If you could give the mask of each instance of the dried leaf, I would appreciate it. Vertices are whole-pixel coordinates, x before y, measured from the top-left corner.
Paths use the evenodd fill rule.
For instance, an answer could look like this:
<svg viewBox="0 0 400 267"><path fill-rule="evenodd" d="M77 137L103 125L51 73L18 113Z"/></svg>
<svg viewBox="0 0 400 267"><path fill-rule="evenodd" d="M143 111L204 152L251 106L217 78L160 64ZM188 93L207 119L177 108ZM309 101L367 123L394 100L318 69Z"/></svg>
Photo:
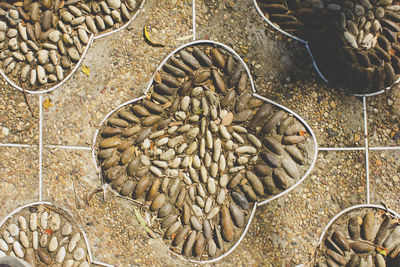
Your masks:
<svg viewBox="0 0 400 267"><path fill-rule="evenodd" d="M49 228L47 229L44 230L44 231L47 235L51 237L53 233L53 230Z"/></svg>
<svg viewBox="0 0 400 267"><path fill-rule="evenodd" d="M199 111L194 112L194 114L198 115L203 113L205 111L202 109L197 110Z"/></svg>
<svg viewBox="0 0 400 267"><path fill-rule="evenodd" d="M46 109L48 109L52 106L55 105L51 102L50 98L46 98L48 99L45 99L43 103L43 107Z"/></svg>
<svg viewBox="0 0 400 267"><path fill-rule="evenodd" d="M356 133L354 139L355 142L358 142L360 139L360 135Z"/></svg>
<svg viewBox="0 0 400 267"><path fill-rule="evenodd" d="M304 136L308 133L305 131L299 131L299 135L302 136Z"/></svg>
<svg viewBox="0 0 400 267"><path fill-rule="evenodd" d="M162 78L159 72L157 71L154 75L154 81L159 84L162 83Z"/></svg>
<svg viewBox="0 0 400 267"><path fill-rule="evenodd" d="M221 124L225 126L226 126L232 123L234 116L232 112L229 112L222 120Z"/></svg>
<svg viewBox="0 0 400 267"><path fill-rule="evenodd" d="M376 249L378 253L384 256L385 257L386 257L388 253L388 249L384 247L379 247L379 245Z"/></svg>
<svg viewBox="0 0 400 267"><path fill-rule="evenodd" d="M23 2L15 2L14 5L20 7L24 6L23 5Z"/></svg>
<svg viewBox="0 0 400 267"><path fill-rule="evenodd" d="M151 230L147 225L146 221L145 220L141 215L139 211L135 208L134 209L135 215L139 222L144 228L147 233L151 236L153 235L152 231Z"/></svg>
<svg viewBox="0 0 400 267"><path fill-rule="evenodd" d="M88 76L90 75L90 68L82 64L82 72Z"/></svg>
<svg viewBox="0 0 400 267"><path fill-rule="evenodd" d="M155 144L156 143L152 142L150 144L150 150L153 151L154 149Z"/></svg>
<svg viewBox="0 0 400 267"><path fill-rule="evenodd" d="M163 109L165 109L171 106L173 104L171 103L173 102L169 101L167 102L163 105Z"/></svg>
<svg viewBox="0 0 400 267"><path fill-rule="evenodd" d="M144 29L144 36L146 41L153 46L162 47L166 46L164 44L153 41L150 37L149 30L148 32L147 27L145 24Z"/></svg>

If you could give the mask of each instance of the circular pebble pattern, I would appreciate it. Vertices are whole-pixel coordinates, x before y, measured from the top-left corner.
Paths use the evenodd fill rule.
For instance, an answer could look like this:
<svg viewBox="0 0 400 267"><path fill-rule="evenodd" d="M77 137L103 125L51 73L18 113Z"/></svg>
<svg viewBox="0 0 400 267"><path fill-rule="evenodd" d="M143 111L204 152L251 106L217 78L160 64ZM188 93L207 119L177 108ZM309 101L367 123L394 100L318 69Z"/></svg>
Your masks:
<svg viewBox="0 0 400 267"><path fill-rule="evenodd" d="M299 37L307 41L318 66L328 80L339 87L345 88L349 93L373 93L389 87L399 78L400 70L400 46L398 36L400 29L400 6L397 1L387 0L380 1L372 0L342 1L321 0L305 1L257 0L258 5L267 19L286 32Z"/></svg>
<svg viewBox="0 0 400 267"><path fill-rule="evenodd" d="M153 83L145 99L127 105L117 110L107 118L96 142L98 161L104 181L120 194L142 203L157 220L151 227L162 234L165 242L174 251L190 259L207 260L222 255L237 242L248 222L251 209L255 202L267 199L289 188L302 177L310 165L313 146L310 135L302 124L290 114L253 96L249 87L249 77L242 64L229 52L211 44L198 44L186 47L173 54L155 75Z"/></svg>
<svg viewBox="0 0 400 267"><path fill-rule="evenodd" d="M384 210L368 208L363 208L352 211L341 216L328 230L320 250L315 266L322 267L326 267L345 266L349 267L368 266L381 267L400 266L400 232L399 219Z"/></svg>
<svg viewBox="0 0 400 267"><path fill-rule="evenodd" d="M128 0L124 1L118 0L96 1L70 0L64 1L56 0L52 1L46 0L26 0L22 1L16 1L0 2L0 66L4 73L15 84L31 91L47 89L62 81L74 68L82 56L87 45L89 45L91 34L100 35L119 28L129 21L138 10L143 1Z"/></svg>
<svg viewBox="0 0 400 267"><path fill-rule="evenodd" d="M59 266L68 267L77 266L81 267L90 266L88 258L88 250L82 233L74 221L63 211L49 205L40 204L24 208L6 220L0 227L0 256L7 255L17 257L24 260L34 266Z"/></svg>

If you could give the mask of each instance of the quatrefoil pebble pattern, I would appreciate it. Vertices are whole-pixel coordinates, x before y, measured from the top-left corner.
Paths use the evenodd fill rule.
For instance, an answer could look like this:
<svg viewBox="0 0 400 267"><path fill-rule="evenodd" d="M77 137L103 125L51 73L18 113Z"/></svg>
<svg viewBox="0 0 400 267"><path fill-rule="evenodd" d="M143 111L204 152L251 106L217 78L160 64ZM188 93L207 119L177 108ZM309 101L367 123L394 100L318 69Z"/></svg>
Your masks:
<svg viewBox="0 0 400 267"><path fill-rule="evenodd" d="M256 3L263 16L273 25L285 33L290 34L307 42L319 68L329 81L338 86L346 88L350 93L373 93L392 86L398 80L400 72L400 48L398 36L400 29L399 25L400 19L400 6L398 1L377 1L373 0L341 1L327 1L323 0L309 1L291 1L257 0Z"/></svg>
<svg viewBox="0 0 400 267"><path fill-rule="evenodd" d="M7 255L19 258L24 260L33 266L57 266L70 267L74 266L85 267L90 266L87 243L85 237L79 227L67 213L53 206L42 204L35 204L22 209L8 218L0 227L0 257Z"/></svg>
<svg viewBox="0 0 400 267"><path fill-rule="evenodd" d="M73 0L63 1L57 0L53 1L47 0L39 1L26 0L22 1L0 2L0 66L4 73L14 84L25 88L30 91L49 89L61 82L71 73L84 55L87 48L91 41L93 36L99 37L122 27L132 19L139 10L144 1L124 0L91 1Z"/></svg>
<svg viewBox="0 0 400 267"><path fill-rule="evenodd" d="M322 245L319 251L317 262L315 266L322 267L343 266L354 267L359 266L394 267L400 265L400 233L399 218L387 211L382 209L370 208L360 208L352 211L343 215L332 224L327 232Z"/></svg>
<svg viewBox="0 0 400 267"><path fill-rule="evenodd" d="M250 210L256 202L265 200L289 188L299 181L310 165L314 145L306 128L294 116L273 105L253 96L250 87L249 76L241 62L231 52L211 43L186 46L170 56L155 75L149 92L144 99L128 104L117 110L107 118L96 141L97 157L104 181L120 194L140 202L158 219L151 227L163 236L165 242L172 250L193 260L209 260L224 254L238 241L249 221Z"/></svg>

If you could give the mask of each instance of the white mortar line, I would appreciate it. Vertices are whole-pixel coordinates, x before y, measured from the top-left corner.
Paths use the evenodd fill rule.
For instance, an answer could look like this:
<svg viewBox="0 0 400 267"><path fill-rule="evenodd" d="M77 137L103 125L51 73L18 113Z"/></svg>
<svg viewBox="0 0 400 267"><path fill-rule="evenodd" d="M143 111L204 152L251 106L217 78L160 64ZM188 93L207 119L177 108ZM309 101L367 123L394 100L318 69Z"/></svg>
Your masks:
<svg viewBox="0 0 400 267"><path fill-rule="evenodd" d="M314 68L322 80L326 83L328 83L328 81L322 73L319 68L316 62L309 46L309 43L307 42L306 41L305 46L312 60Z"/></svg>
<svg viewBox="0 0 400 267"><path fill-rule="evenodd" d="M255 214L258 204L259 203L255 202L251 213L247 224L243 232L238 240L228 251L216 258L208 260L201 261L195 260L188 260L193 263L198 263L203 264L216 262L220 260L221 260L227 256L233 251L236 249L236 248L241 242L246 235L246 234L249 229Z"/></svg>
<svg viewBox="0 0 400 267"><path fill-rule="evenodd" d="M286 107L256 93L253 93L253 96L260 99L272 104L278 107L291 114L303 124L307 129L311 135L315 146L314 148L314 152L313 159L309 167L306 172L303 176L302 178L289 188L282 192L270 198L258 203L259 206L263 205L288 193L294 189L306 179L313 169L316 163L318 154L318 144L315 133L314 132L309 124L299 115L293 111ZM249 76L251 77L250 73L249 71ZM251 82L253 83L252 79Z"/></svg>
<svg viewBox="0 0 400 267"><path fill-rule="evenodd" d="M270 26L284 35L298 41L302 43L307 44L307 41L304 40L300 38L290 34L288 32L284 31L280 28L276 26L276 25L266 18L264 14L260 8L257 2L257 0L253 0L253 4L254 4L257 10L260 15Z"/></svg>
<svg viewBox="0 0 400 267"><path fill-rule="evenodd" d="M366 184L367 204L370 204L370 189L369 164L369 160L368 141L368 132L367 113L366 104L367 100L365 96L363 96L363 110L364 124L365 144L365 161L366 167L365 165L366 171Z"/></svg>
<svg viewBox="0 0 400 267"><path fill-rule="evenodd" d="M0 73L7 82L13 86L13 87L22 92L24 91L30 94L39 94L39 95L47 93L52 91L58 88L64 84L77 70L81 64L87 53L89 48L90 47L92 43L94 38L94 34L91 34L90 37L89 41L84 50L79 60L76 64L75 66L69 74L62 80L51 88L44 90L33 91L29 90L25 90L20 86L16 84L8 78L8 77L0 68Z"/></svg>
<svg viewBox="0 0 400 267"><path fill-rule="evenodd" d="M365 147L319 147L318 150L321 151L361 151L365 150Z"/></svg>
<svg viewBox="0 0 400 267"><path fill-rule="evenodd" d="M332 218L325 227L322 233L318 242L317 246L318 248L321 244L327 231L337 218L346 213L352 210L360 208L375 208L384 210L389 212L393 215L398 218L400 218L400 214L382 205L374 204L360 204L358 205L352 206L345 209L341 211Z"/></svg>
<svg viewBox="0 0 400 267"><path fill-rule="evenodd" d="M112 265L98 261L94 260L93 259L92 264L94 264L102 266L110 267L114 267L114 265Z"/></svg>
<svg viewBox="0 0 400 267"><path fill-rule="evenodd" d="M394 146L392 147L369 147L369 150L375 151L380 150L400 150L400 146Z"/></svg>
<svg viewBox="0 0 400 267"><path fill-rule="evenodd" d="M366 187L367 193L367 204L370 204L370 184L369 167L369 160L368 143L368 138L365 138L366 150L365 150L366 172L366 177L367 189Z"/></svg>
<svg viewBox="0 0 400 267"><path fill-rule="evenodd" d="M155 75L156 75L157 71L161 70L164 64L176 53L180 50L186 48L186 47L198 44L210 44L219 46L223 48L234 55L240 62L245 69L249 76L249 78L251 86L253 93L256 93L256 91L253 79L251 75L250 69L238 53L230 47L222 43L216 41L208 40L197 40L185 44L177 48L168 55L160 64L154 73L148 84L143 96L140 98L144 98L147 94L151 87L153 83ZM281 107L283 106L276 103L274 101L273 104L277 105L277 106ZM126 105L126 103L121 105L120 106ZM272 103L271 100L268 100L268 101ZM106 119L105 117L104 120Z"/></svg>
<svg viewBox="0 0 400 267"><path fill-rule="evenodd" d="M77 221L75 219L71 214L70 212L59 207L49 202L39 201L23 205L14 210L10 213L4 218L0 221L0 229L6 221L13 216L25 208L30 207L37 205L46 205L54 207L58 209L58 210L66 213L68 217L72 218L73 220L76 224L79 229L80 232L82 233L85 244L88 251L88 255L90 263L92 263L103 266L110 267L115 267L112 265L96 261L93 258L90 244L88 239L86 233L82 227L82 225ZM58 213L60 212L56 211L54 212Z"/></svg>
<svg viewBox="0 0 400 267"><path fill-rule="evenodd" d="M193 35L193 41L197 40L196 39L196 11L195 2L197 1L193 0L192 1L192 19L193 29L192 27Z"/></svg>
<svg viewBox="0 0 400 267"><path fill-rule="evenodd" d="M0 147L17 147L28 148L32 147L32 145L24 144L19 144L7 143L3 143L5 144L0 144Z"/></svg>
<svg viewBox="0 0 400 267"><path fill-rule="evenodd" d="M144 0L142 2L142 3L136 12L134 16L132 16L132 18L127 21L124 25L117 29L104 33L94 37L94 41L95 40L108 36L112 34L120 31L127 27L137 16L141 11L143 8L146 1Z"/></svg>
<svg viewBox="0 0 400 267"><path fill-rule="evenodd" d="M91 151L91 147L77 146L72 146L56 145L46 145L43 147L47 148L62 149L79 150L86 150Z"/></svg>
<svg viewBox="0 0 400 267"><path fill-rule="evenodd" d="M43 138L43 131L42 133L43 127L43 112L42 110L43 96L41 93L39 96L39 201L42 201L42 166Z"/></svg>

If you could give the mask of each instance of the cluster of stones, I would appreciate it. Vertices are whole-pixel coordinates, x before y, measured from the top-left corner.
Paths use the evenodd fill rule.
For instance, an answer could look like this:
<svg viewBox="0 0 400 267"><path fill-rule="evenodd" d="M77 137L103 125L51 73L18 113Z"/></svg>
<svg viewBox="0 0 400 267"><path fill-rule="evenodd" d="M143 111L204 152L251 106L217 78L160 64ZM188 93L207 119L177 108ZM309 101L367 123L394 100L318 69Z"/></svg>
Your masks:
<svg viewBox="0 0 400 267"><path fill-rule="evenodd" d="M63 79L73 68L80 59L85 48L88 44L91 34L100 34L119 27L129 20L137 10L140 4L133 0L128 0L121 2L121 0L94 1L82 0L69 0L65 1L55 0L30 0L18 1L14 0L6 2L0 2L0 66L8 77L12 79L14 83L21 85L31 90L52 86Z"/></svg>
<svg viewBox="0 0 400 267"><path fill-rule="evenodd" d="M150 227L162 233L166 244L174 251L187 257L205 260L224 254L239 239L249 218L250 209L256 201L264 200L288 188L301 178L309 165L309 151L313 145L303 125L286 112L254 97L248 88L248 75L236 58L225 50L209 45L194 45L183 49L171 56L156 75L149 93L145 99L122 108L108 118L97 141L97 155L105 182L122 195L139 201L159 219Z"/></svg>
<svg viewBox="0 0 400 267"><path fill-rule="evenodd" d="M331 233L325 240L323 250L323 254L316 266L321 267L331 267L344 266L348 267L369 266L383 267L390 266L400 266L400 227L398 221L390 215L374 211L364 212L358 216L347 216L347 224L341 227L336 225L331 231Z"/></svg>
<svg viewBox="0 0 400 267"><path fill-rule="evenodd" d="M86 244L78 227L68 218L63 213L59 213L52 207L41 205L24 209L7 220L0 229L1 234L0 243L0 257L7 255L16 257L24 260L29 263L32 267L37 266L85 267L90 265L87 259L88 253Z"/></svg>
<svg viewBox="0 0 400 267"><path fill-rule="evenodd" d="M378 91L393 84L400 73L400 47L398 36L400 29L400 6L396 0L370 0L340 1L324 0L302 1L258 0L260 7L270 21L276 24L284 30L300 37L310 42L312 51L316 58L319 65L330 80L348 88L355 93L366 93Z"/></svg>

